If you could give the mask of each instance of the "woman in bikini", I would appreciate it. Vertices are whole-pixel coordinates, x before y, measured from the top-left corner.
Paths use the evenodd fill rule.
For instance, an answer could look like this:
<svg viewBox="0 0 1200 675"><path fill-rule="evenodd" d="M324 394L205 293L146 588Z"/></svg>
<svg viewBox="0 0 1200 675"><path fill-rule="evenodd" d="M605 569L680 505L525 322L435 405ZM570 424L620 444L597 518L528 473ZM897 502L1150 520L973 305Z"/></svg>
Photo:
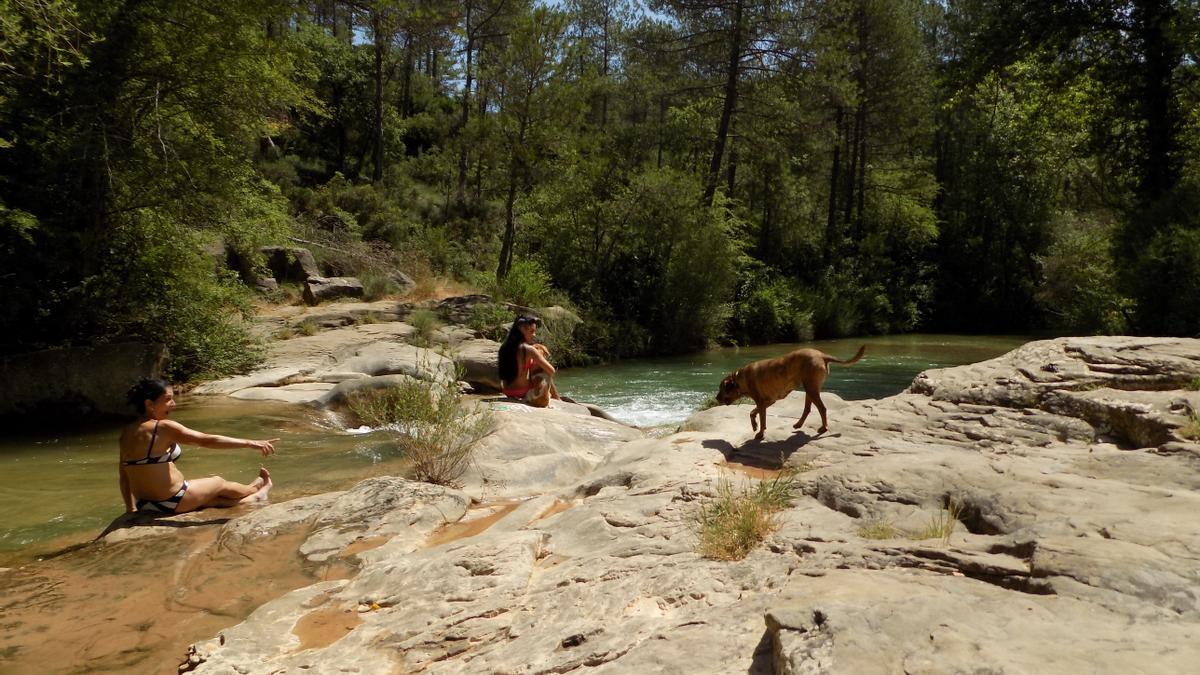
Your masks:
<svg viewBox="0 0 1200 675"><path fill-rule="evenodd" d="M548 407L550 399L559 397L552 378L556 371L547 358L549 352L544 346L533 342L540 319L523 314L515 319L505 340L499 349L498 362L503 393L535 407Z"/></svg>
<svg viewBox="0 0 1200 675"><path fill-rule="evenodd" d="M141 381L130 390L127 400L138 412L141 418L123 428L120 438L119 476L121 492L127 512L138 511L168 514L182 513L208 507L229 507L238 504L265 500L272 485L268 470L262 468L258 477L248 485L229 481L217 476L187 481L174 464L181 454L180 443L210 448L251 448L259 450L265 456L274 453L273 443L278 440L245 440L197 432L167 418L176 403L171 385L163 380L148 379Z"/></svg>

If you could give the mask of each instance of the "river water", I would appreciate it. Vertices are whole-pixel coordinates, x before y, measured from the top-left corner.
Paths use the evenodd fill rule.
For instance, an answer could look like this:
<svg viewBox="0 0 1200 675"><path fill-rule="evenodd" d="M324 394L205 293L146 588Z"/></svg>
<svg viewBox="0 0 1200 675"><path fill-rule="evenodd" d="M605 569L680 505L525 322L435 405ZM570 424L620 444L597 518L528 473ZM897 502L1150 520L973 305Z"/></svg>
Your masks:
<svg viewBox="0 0 1200 675"><path fill-rule="evenodd" d="M347 576L354 562L348 556L317 565L294 554L309 526L234 548L217 539L218 523L254 506L212 512L211 526L181 528L169 538L156 537L113 546L86 545L122 512L116 469L118 428L111 426L79 432L58 432L50 426L39 436L8 436L0 440L0 612L0 673L175 672L189 645L240 621L261 603L313 582ZM216 398L194 399L183 393L172 417L195 430L241 437L280 438L277 455L264 459L252 451L186 448L178 466L188 478L216 474L246 483L265 463L274 478L272 501L346 488L372 475L402 475L406 467L389 432L354 433L326 414L303 406ZM723 375L753 360L781 355L797 344L715 350L683 357L628 361L608 366L561 371L558 381L563 394L604 407L620 419L643 427L676 425L711 397ZM834 366L824 389L848 399L878 398L900 392L920 370L986 360L1023 344L1023 338L913 335L819 342L813 345L839 358L849 358L865 342L867 355L853 366Z"/></svg>
<svg viewBox="0 0 1200 675"><path fill-rule="evenodd" d="M345 431L326 414L304 406L214 398L192 398L183 393L171 418L199 431L245 438L279 438L276 455L266 458L248 449L216 450L187 447L177 465L187 478L219 475L238 482L251 482L261 464L270 470L275 487L270 497L275 501L347 487L364 477L403 470L403 463L387 433L357 434ZM42 436L7 436L0 441L0 561L0 568L51 553L95 536L124 511L117 479L117 426L106 426L83 431L59 432L50 429Z"/></svg>
<svg viewBox="0 0 1200 675"><path fill-rule="evenodd" d="M623 361L612 365L560 371L556 379L560 392L578 401L597 404L621 421L647 427L679 424L714 395L722 378L736 369L758 359L777 357L799 347L815 347L839 359L850 359L864 343L867 348L864 359L850 366L831 364L831 372L822 389L849 400L887 397L903 391L917 374L926 369L974 363L1006 353L1028 341L1025 337L916 334L820 341L799 345L780 344L715 350L678 357Z"/></svg>

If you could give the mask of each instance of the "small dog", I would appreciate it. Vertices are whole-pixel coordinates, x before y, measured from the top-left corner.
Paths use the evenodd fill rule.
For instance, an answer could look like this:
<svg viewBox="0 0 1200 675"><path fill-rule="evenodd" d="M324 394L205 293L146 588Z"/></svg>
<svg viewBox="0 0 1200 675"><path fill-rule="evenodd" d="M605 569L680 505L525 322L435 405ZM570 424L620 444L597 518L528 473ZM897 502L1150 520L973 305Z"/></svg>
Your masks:
<svg viewBox="0 0 1200 675"><path fill-rule="evenodd" d="M761 440L765 433L766 409L775 402L785 397L798 385L802 385L806 395L803 414L793 428L798 429L803 425L810 412L811 407L814 402L821 416L821 426L817 433L824 433L828 429L826 409L820 397L821 387L829 372L829 362L849 365L859 361L863 356L866 348L863 344L854 357L848 360L841 360L810 348L796 350L779 358L759 360L737 370L722 380L716 398L721 405L729 405L744 396L750 397L756 404L750 415L752 429L757 431L755 440Z"/></svg>

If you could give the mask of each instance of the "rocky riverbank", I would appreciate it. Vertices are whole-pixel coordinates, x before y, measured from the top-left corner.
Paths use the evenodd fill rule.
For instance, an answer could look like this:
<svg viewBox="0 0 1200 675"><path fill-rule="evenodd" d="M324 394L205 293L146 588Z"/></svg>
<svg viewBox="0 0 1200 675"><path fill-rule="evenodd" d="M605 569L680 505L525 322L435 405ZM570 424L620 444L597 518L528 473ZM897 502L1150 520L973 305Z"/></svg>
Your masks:
<svg viewBox="0 0 1200 675"><path fill-rule="evenodd" d="M349 490L273 504L225 524L218 539L226 547L303 526L309 532L294 554L312 561L340 558L353 565L347 578L313 584L266 603L241 623L193 646L181 669L202 673L360 672L501 673L629 672L728 673L1062 672L1186 672L1200 659L1200 447L1194 439L1200 400L1200 340L1109 337L1038 341L987 363L922 373L906 393L880 400L842 402L828 395L831 431L817 437L790 429L804 402L795 394L769 409L767 438L753 442L746 404L699 411L673 434L655 438L561 402L547 411L481 397L498 420L462 490L453 490L391 477L372 478ZM320 389L296 398L320 403L345 382L422 374L404 363L443 367L428 353L409 360L403 324L377 323L329 333L297 370L277 351L268 373L206 387L211 394L245 396ZM691 521L723 480L745 485L780 469L795 470L796 498L769 539L741 562L717 562L697 555ZM951 517L952 532L923 539L929 523ZM134 528L111 536L150 536L156 528Z"/></svg>

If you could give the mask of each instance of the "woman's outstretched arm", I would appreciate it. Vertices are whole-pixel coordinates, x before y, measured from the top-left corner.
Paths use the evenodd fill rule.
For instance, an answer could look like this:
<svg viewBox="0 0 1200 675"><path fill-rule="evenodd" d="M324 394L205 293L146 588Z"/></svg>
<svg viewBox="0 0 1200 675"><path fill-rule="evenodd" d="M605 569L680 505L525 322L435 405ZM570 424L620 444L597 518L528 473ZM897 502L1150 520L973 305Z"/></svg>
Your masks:
<svg viewBox="0 0 1200 675"><path fill-rule="evenodd" d="M169 420L163 422L161 426L170 434L172 442L176 442L203 447L217 449L250 448L259 450L264 457L275 453L273 444L280 439L263 440L240 439L221 435L208 434L192 430L177 422Z"/></svg>

